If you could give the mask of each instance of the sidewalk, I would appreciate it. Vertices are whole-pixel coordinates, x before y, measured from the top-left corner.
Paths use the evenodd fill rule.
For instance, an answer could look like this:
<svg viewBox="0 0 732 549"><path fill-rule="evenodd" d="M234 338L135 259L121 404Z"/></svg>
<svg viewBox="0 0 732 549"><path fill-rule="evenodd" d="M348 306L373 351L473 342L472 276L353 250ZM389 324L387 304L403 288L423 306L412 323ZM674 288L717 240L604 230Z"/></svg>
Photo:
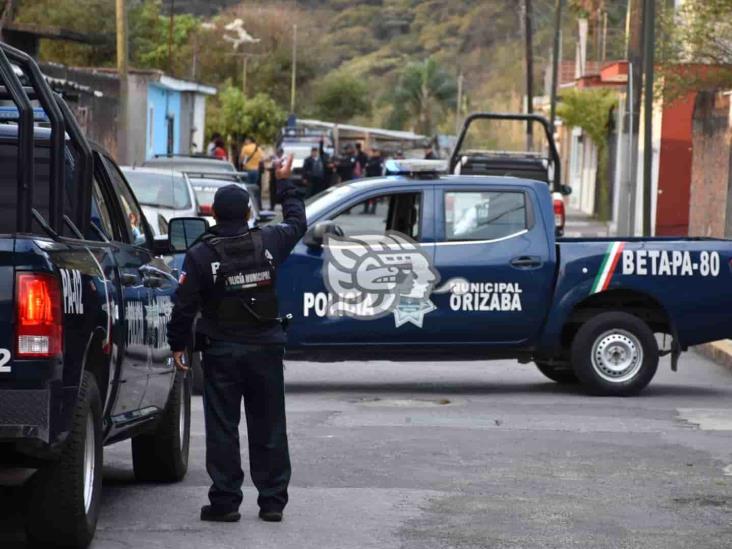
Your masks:
<svg viewBox="0 0 732 549"><path fill-rule="evenodd" d="M606 237L611 236L608 223L597 220L577 210L568 207L566 215L565 236L569 238L588 237Z"/></svg>
<svg viewBox="0 0 732 549"><path fill-rule="evenodd" d="M565 237L604 237L613 236L610 231L609 224L597 220L577 210L568 209L565 230ZM732 371L732 340L727 339L692 347L697 352L703 356Z"/></svg>

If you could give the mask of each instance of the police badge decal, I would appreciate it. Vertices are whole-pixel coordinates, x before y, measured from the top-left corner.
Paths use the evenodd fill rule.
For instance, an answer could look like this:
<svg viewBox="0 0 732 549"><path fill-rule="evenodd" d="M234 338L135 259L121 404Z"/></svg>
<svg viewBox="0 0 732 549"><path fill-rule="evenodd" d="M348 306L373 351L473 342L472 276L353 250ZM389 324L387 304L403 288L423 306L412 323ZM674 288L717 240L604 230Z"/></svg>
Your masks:
<svg viewBox="0 0 732 549"><path fill-rule="evenodd" d="M324 247L323 280L332 300L328 308L328 316L347 316L354 319L371 320L393 314L396 327L409 323L422 328L424 316L436 308L429 297L440 278L439 274L433 266L429 256L414 240L399 232L388 231L384 234L370 234L347 236L326 235Z"/></svg>

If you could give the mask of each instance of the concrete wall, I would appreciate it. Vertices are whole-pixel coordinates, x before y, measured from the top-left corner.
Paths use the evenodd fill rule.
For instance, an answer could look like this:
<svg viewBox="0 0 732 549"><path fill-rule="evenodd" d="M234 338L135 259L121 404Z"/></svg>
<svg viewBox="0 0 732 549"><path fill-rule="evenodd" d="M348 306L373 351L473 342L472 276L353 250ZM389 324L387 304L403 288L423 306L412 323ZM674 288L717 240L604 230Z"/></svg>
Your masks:
<svg viewBox="0 0 732 549"><path fill-rule="evenodd" d="M730 96L720 93L702 92L696 97L693 119L692 134L692 168L689 210L689 236L701 236L732 237L732 212L730 212L730 162L732 152L730 146Z"/></svg>
<svg viewBox="0 0 732 549"><path fill-rule="evenodd" d="M119 81L115 76L99 72L81 71L55 64L43 64L42 70L50 79L52 87L57 91L62 92L67 103L73 112L82 129L90 140L94 141L106 149L115 160L119 156L117 131L119 112Z"/></svg>

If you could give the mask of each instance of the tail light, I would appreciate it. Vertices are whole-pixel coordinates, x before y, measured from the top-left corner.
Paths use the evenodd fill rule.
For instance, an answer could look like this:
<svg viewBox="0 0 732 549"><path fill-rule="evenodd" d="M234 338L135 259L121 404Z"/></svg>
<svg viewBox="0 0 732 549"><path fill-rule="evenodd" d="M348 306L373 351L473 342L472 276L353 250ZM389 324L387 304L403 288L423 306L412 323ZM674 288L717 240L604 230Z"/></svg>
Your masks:
<svg viewBox="0 0 732 549"><path fill-rule="evenodd" d="M199 205L198 211L198 215L203 216L211 216L212 214L212 206L209 204L201 204L203 205Z"/></svg>
<svg viewBox="0 0 732 549"><path fill-rule="evenodd" d="M562 198L555 197L553 200L553 209L554 213L555 227L563 228L565 224L565 207L564 202Z"/></svg>
<svg viewBox="0 0 732 549"><path fill-rule="evenodd" d="M58 280L55 276L45 273L18 273L16 280L16 338L17 343L16 356L20 358L46 358L59 355L62 351L62 297Z"/></svg>

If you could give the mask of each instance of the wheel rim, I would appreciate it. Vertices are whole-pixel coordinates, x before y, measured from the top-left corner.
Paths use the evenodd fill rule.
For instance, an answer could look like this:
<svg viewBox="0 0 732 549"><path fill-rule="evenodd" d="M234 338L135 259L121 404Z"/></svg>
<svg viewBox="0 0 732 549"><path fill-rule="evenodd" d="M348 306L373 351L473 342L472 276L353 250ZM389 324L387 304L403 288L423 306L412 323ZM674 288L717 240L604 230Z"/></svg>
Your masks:
<svg viewBox="0 0 732 549"><path fill-rule="evenodd" d="M95 479L95 460L96 456L95 439L95 428L93 416L91 410L87 416L85 442L83 476L84 474L84 501L85 511L88 515L92 503Z"/></svg>
<svg viewBox="0 0 732 549"><path fill-rule="evenodd" d="M597 375L603 379L612 383L620 383L625 382L633 378L641 368L643 363L643 350L639 339L633 334L625 330L615 329L604 332L597 337L593 345L591 359L592 365Z"/></svg>

